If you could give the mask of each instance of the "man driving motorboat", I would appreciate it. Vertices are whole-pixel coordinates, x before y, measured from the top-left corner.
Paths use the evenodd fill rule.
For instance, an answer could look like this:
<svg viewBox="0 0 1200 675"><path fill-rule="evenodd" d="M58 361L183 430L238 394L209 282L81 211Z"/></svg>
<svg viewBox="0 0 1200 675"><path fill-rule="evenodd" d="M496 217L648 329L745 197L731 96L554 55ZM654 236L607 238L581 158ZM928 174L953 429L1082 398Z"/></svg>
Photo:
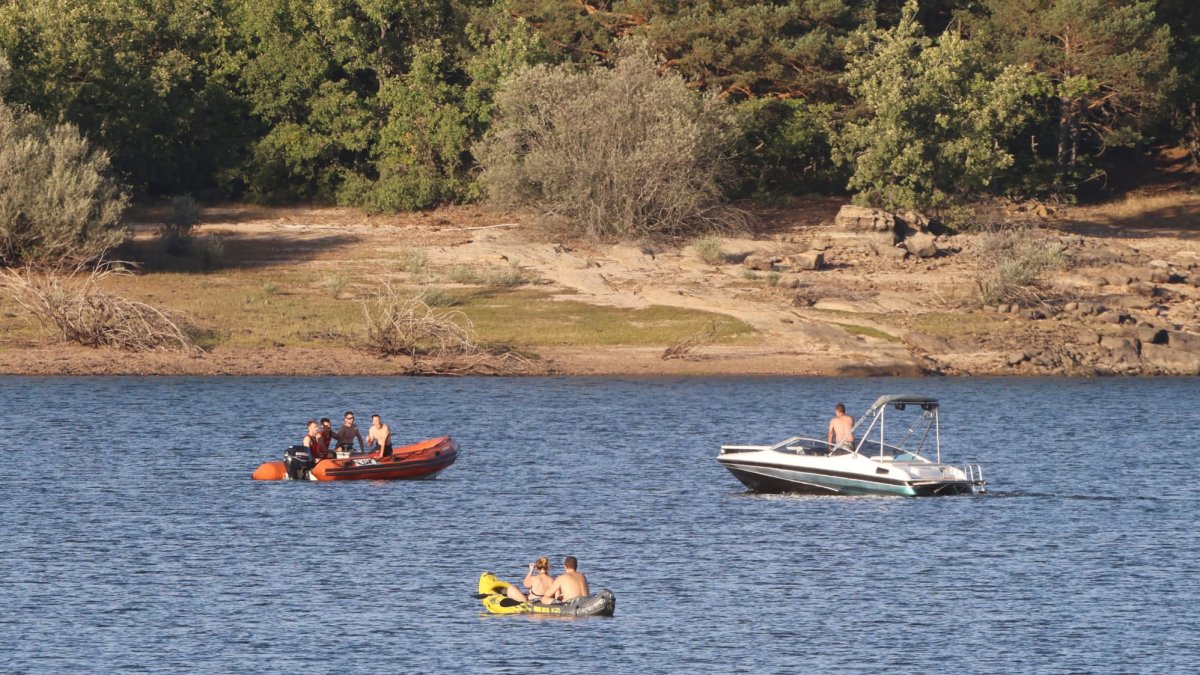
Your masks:
<svg viewBox="0 0 1200 675"><path fill-rule="evenodd" d="M845 444L848 449L855 441L852 430L854 425L853 417L846 414L844 404L838 402L835 407L835 416L830 420L827 438L827 442L831 444Z"/></svg>

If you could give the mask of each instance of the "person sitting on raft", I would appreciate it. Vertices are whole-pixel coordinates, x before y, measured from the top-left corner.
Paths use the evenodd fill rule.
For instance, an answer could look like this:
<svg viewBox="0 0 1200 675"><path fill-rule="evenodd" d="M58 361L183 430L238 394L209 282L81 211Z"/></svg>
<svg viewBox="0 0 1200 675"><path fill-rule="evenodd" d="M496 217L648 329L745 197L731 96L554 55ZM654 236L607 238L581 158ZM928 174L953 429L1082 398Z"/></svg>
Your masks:
<svg viewBox="0 0 1200 675"><path fill-rule="evenodd" d="M343 423L335 434L335 438L337 442L336 447L343 448L348 451L353 449L353 445L355 438L357 438L359 450L363 452L365 444L361 432L355 423L355 414L351 411L347 411L344 416Z"/></svg>
<svg viewBox="0 0 1200 675"><path fill-rule="evenodd" d="M540 599L547 591L553 583L553 577L548 574L549 566L548 557L542 556L534 563L529 563L529 570L523 581L523 585L528 589L528 596L532 599Z"/></svg>
<svg viewBox="0 0 1200 675"><path fill-rule="evenodd" d="M383 423L379 414L373 414L371 426L368 433L367 440L367 451L372 452L379 450L379 459L391 456L392 450L390 427Z"/></svg>
<svg viewBox="0 0 1200 675"><path fill-rule="evenodd" d="M586 577L581 573L577 571L577 559L573 556L567 556L564 560L564 573L555 579L542 595L540 602L547 605L589 595L590 593ZM525 602L529 599L512 585L506 591L507 596L520 602Z"/></svg>
<svg viewBox="0 0 1200 675"><path fill-rule="evenodd" d="M320 460L325 457L327 451L327 447L320 432L318 424L316 420L310 419L307 424L307 433L302 442L303 446L308 450L314 461Z"/></svg>
<svg viewBox="0 0 1200 675"><path fill-rule="evenodd" d="M528 591L524 594L514 585L510 585L506 590L506 596L519 602L538 601L553 584L554 578L548 574L549 562L547 557L543 556L533 563L529 563L529 570L522 583Z"/></svg>
<svg viewBox="0 0 1200 675"><path fill-rule="evenodd" d="M563 564L565 573L557 577L541 598L542 604L551 604L555 602L564 602L575 598L589 595L590 593L586 577L581 573L577 571L577 559L573 556L566 556Z"/></svg>
<svg viewBox="0 0 1200 675"><path fill-rule="evenodd" d="M320 427L319 432L327 452L333 447L332 442L334 435L331 425L331 420L327 417L320 419Z"/></svg>

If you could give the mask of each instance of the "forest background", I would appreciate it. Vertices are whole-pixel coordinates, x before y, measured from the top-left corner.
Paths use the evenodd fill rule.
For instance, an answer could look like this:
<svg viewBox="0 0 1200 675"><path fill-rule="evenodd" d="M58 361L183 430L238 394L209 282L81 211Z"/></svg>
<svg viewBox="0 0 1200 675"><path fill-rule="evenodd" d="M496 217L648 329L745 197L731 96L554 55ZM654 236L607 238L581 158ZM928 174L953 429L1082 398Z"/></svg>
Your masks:
<svg viewBox="0 0 1200 675"><path fill-rule="evenodd" d="M721 199L781 200L793 195L855 193L862 204L938 212L979 196L1087 198L1108 188L1107 168L1156 145L1183 147L1200 160L1200 6L1190 0L921 0L766 0L102 0L0 0L0 94L5 104L51 124L70 125L109 156L120 187L135 197L189 194L205 200L334 203L382 213L481 199L481 141L495 133L501 95L551 104L564 96L546 88L577 81L530 78L533 65L580 73L603 71L631 53L723 109ZM580 133L599 121L581 117L572 121Z"/></svg>

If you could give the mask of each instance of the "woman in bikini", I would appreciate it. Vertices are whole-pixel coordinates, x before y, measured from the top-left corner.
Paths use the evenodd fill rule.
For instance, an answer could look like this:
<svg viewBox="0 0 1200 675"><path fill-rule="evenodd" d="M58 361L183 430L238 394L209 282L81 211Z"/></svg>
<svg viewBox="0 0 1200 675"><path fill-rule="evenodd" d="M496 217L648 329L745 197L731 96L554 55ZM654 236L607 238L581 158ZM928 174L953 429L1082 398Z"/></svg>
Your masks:
<svg viewBox="0 0 1200 675"><path fill-rule="evenodd" d="M529 563L529 571L522 582L529 594L523 593L514 585L510 585L506 590L507 597L520 602L537 602L553 583L553 579L548 573L549 565L548 558L543 556L534 563Z"/></svg>
<svg viewBox="0 0 1200 675"><path fill-rule="evenodd" d="M550 587L554 580L548 573L549 565L548 558L542 556L534 563L530 563L529 567L529 571L523 581L523 585L528 589L528 594L530 598L535 600L540 598Z"/></svg>

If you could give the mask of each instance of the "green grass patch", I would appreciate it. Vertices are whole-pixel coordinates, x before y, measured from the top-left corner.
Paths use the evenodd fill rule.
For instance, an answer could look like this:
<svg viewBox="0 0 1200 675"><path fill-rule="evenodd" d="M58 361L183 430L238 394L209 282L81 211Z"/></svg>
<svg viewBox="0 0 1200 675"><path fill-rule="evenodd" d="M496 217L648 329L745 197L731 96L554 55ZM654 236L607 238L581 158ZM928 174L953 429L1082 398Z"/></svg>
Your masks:
<svg viewBox="0 0 1200 675"><path fill-rule="evenodd" d="M465 312L473 321L482 341L520 346L593 345L598 346L666 346L704 330L710 322L715 322L718 343L736 342L753 336L754 331L749 325L727 316L692 310L657 306L634 310L593 305L567 300L554 300L547 292L531 290L483 291L469 294L458 308Z"/></svg>
<svg viewBox="0 0 1200 675"><path fill-rule="evenodd" d="M834 322L849 333L853 335L868 337L883 340L889 342L900 343L900 339L886 332L870 327L854 324Z"/></svg>
<svg viewBox="0 0 1200 675"><path fill-rule="evenodd" d="M328 271L275 269L271 270L223 270L217 273L189 274L158 272L109 279L103 289L186 317L202 347L321 347L353 345L365 338L361 300L332 298ZM540 288L478 287L465 288L427 288L427 303L462 310L473 323L479 341L535 351L540 346L576 345L665 347L705 330L710 323L715 324L717 344L740 344L754 342L756 332L746 323L721 314L661 306L632 310L559 299L564 293L553 294ZM0 344L29 341L42 333L18 317L23 311L0 298L0 314L8 319L0 323ZM347 278L337 278L337 286L353 287L360 298L367 299L379 280L351 272ZM414 295L422 291L420 286L411 286Z"/></svg>

